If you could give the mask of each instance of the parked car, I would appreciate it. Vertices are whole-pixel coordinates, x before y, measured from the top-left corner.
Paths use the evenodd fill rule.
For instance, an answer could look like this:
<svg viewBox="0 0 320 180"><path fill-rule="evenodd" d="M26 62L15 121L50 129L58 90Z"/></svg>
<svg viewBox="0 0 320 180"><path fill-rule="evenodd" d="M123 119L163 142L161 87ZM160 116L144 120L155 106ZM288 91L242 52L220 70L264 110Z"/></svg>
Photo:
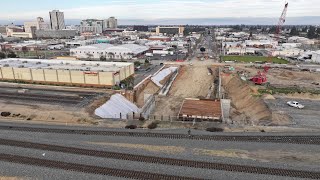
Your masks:
<svg viewBox="0 0 320 180"><path fill-rule="evenodd" d="M296 101L290 101L286 103L288 104L288 105L292 107L299 108L297 109L302 109L305 107L298 102Z"/></svg>

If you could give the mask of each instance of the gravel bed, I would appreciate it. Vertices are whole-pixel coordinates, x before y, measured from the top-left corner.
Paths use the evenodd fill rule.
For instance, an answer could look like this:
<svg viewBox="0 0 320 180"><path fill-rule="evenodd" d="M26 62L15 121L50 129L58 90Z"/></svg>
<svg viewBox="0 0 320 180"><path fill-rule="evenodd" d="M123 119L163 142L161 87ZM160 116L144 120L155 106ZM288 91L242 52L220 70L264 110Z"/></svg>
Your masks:
<svg viewBox="0 0 320 180"><path fill-rule="evenodd" d="M120 178L108 176L97 175L93 174L89 174L77 172L61 170L57 169L53 169L42 167L25 165L21 164L17 164L13 163L5 162L0 161L0 169L1 177L16 177L27 180L36 180L34 179L41 180L86 180L90 179L99 180L123 180L126 178Z"/></svg>
<svg viewBox="0 0 320 180"><path fill-rule="evenodd" d="M316 128L320 128L320 113L319 109L320 101L312 100L296 99L293 100L295 101L297 101L306 107L303 109L298 109L288 106L287 103L289 101L294 101L291 99L283 98L279 98L275 100L265 100L265 101L271 109L271 110L276 111L281 111L287 113L292 119L293 123L293 127L301 127L305 128L307 127Z"/></svg>
<svg viewBox="0 0 320 180"><path fill-rule="evenodd" d="M168 133L183 134L187 134L189 130L185 129L172 129L154 130L144 129L128 130L123 128L121 129L114 129L96 126L92 126L78 125L79 126L72 125L74 126L66 125L56 125L38 124L34 124L31 122L21 122L17 123L17 122L13 123L7 122L0 122L0 126L27 127L39 128L43 128L64 129L85 130L106 131L112 131L119 132L117 131L123 132L121 131L130 132L140 132L161 133ZM314 132L310 133L310 132L282 133L268 133L250 132L246 133L242 132L239 133L235 132L236 133L229 132L217 133L204 131L196 130L192 130L192 134L197 135L237 135L242 136L246 135L250 136L259 135L266 136L270 135L279 136L284 135L282 136L289 135L316 135L320 136L320 132ZM1 116L0 119L1 121Z"/></svg>
<svg viewBox="0 0 320 180"><path fill-rule="evenodd" d="M91 165L97 165L103 167L108 167L140 171L157 173L161 174L178 175L182 176L202 178L207 179L250 179L267 179L265 180L274 179L285 179L287 180L295 178L290 178L273 176L253 174L243 173L238 173L219 171L202 169L163 165L143 163L127 161L110 159L100 158L95 158L91 157L60 153L26 149L22 148L15 148L0 146L0 152L3 153L13 154L31 157L68 162ZM47 168L37 168L32 169L48 169L41 172L27 173L21 172L11 175L20 176L32 176L30 177L38 176L42 176L49 177L55 179L60 175L66 176L70 179L76 179L76 176L80 176L80 179L85 178L94 178L95 175L73 172L64 173L67 171L61 170L51 170ZM14 167L10 168L11 170L17 168L28 169L27 165L20 165L18 166L14 165ZM2 163L0 163L0 169L8 166L1 166ZM98 176L99 180L102 176ZM51 175L54 173L56 175ZM45 156L42 154L45 153ZM27 174L31 173L31 175Z"/></svg>
<svg viewBox="0 0 320 180"><path fill-rule="evenodd" d="M317 162L313 164L307 163L264 162L248 159L232 158L204 155L206 154L199 155L195 155L192 150L196 148L214 150L228 150L232 149L239 150L256 151L260 150L285 151L289 151L314 154L315 153L320 153L320 146L308 145L283 144L263 143L220 142L213 142L209 143L205 141L172 140L163 141L162 139L142 138L118 137L109 137L107 138L99 136L64 135L56 134L30 133L18 132L14 134L10 134L4 131L3 130L0 134L1 138L26 141L30 142L54 144L58 145L106 151L129 153L141 155L145 155L186 159L201 161L216 162L228 163L269 167L275 167L295 169L314 170L319 170ZM92 144L88 142L95 142L118 143L134 145L136 144L140 145L165 146L174 146L183 148L183 151L173 152L155 151L151 151L148 149L101 145Z"/></svg>

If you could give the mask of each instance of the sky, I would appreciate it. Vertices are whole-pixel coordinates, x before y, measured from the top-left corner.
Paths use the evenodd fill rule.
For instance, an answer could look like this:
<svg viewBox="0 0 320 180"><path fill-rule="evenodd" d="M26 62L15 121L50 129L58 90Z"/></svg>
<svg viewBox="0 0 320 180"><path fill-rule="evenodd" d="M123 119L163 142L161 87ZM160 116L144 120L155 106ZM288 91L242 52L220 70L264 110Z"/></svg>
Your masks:
<svg viewBox="0 0 320 180"><path fill-rule="evenodd" d="M95 18L102 19L114 16L120 20L125 19L155 20L158 19L180 19L215 18L246 18L279 17L284 6L286 0L5 0L0 0L1 9L0 14L0 20L14 21L19 20L32 20L39 16L48 21L49 17L48 12L55 9L65 12L65 19L80 19ZM313 16L320 16L320 5L319 0L288 0L289 4L288 17Z"/></svg>

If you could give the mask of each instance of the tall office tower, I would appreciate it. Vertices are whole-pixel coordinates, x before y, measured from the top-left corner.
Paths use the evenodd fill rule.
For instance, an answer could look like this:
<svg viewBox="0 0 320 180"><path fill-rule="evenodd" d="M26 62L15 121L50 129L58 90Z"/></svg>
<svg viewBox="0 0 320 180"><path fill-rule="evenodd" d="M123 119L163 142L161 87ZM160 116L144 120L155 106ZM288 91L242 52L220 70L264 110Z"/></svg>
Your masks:
<svg viewBox="0 0 320 180"><path fill-rule="evenodd" d="M118 24L117 23L117 19L114 17L110 17L108 20L108 28L115 29L117 28Z"/></svg>
<svg viewBox="0 0 320 180"><path fill-rule="evenodd" d="M54 10L50 12L49 11L50 21L50 26L52 30L60 30L65 29L64 13L59 11L60 10Z"/></svg>

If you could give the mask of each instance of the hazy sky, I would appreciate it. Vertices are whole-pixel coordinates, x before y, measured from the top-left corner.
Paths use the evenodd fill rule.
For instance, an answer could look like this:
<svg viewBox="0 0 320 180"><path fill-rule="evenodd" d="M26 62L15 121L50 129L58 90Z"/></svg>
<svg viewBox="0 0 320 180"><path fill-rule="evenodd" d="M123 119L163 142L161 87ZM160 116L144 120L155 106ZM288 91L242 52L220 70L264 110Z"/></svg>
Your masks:
<svg viewBox="0 0 320 180"><path fill-rule="evenodd" d="M65 18L68 19L105 18L115 16L119 19L148 19L146 20L169 18L203 18L242 17L279 17L284 6L285 0L0 0L1 9L0 14L0 19L5 20L18 20L33 19L40 16L48 20L48 11L55 9L65 12ZM309 16L320 16L320 0L289 0L289 4L288 17Z"/></svg>

